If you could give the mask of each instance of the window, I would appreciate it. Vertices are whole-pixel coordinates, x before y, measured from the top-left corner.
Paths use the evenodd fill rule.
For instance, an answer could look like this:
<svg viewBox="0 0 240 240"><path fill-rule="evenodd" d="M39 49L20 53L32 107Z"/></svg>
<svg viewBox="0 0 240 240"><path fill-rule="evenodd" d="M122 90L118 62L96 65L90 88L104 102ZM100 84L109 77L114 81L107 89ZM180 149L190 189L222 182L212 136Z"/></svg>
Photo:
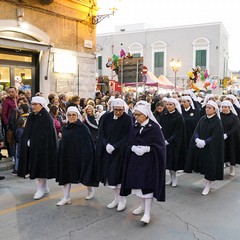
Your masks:
<svg viewBox="0 0 240 240"><path fill-rule="evenodd" d="M102 56L98 56L98 70L102 70Z"/></svg>
<svg viewBox="0 0 240 240"><path fill-rule="evenodd" d="M142 56L141 55L140 53L135 53L133 54L132 55L132 56L137 58L138 56L138 58Z"/></svg>
<svg viewBox="0 0 240 240"><path fill-rule="evenodd" d="M156 41L158 42L155 42L151 45L152 49L152 72L153 72L155 76L166 75L167 69L166 59L167 51L167 45L165 42L161 41Z"/></svg>
<svg viewBox="0 0 240 240"><path fill-rule="evenodd" d="M198 38L193 41L193 68L200 66L202 71L205 71L206 69L209 71L211 71L211 69L209 69L209 60L210 62L209 56L210 46L210 42L207 38L203 37L202 38Z"/></svg>
<svg viewBox="0 0 240 240"><path fill-rule="evenodd" d="M196 50L196 61L195 66L200 66L201 70L204 71L206 70L207 56L207 50Z"/></svg>
<svg viewBox="0 0 240 240"><path fill-rule="evenodd" d="M143 48L142 44L141 44L137 42L133 42L135 43L130 44L129 48L128 46L129 52L133 57L142 57L143 55Z"/></svg>
<svg viewBox="0 0 240 240"><path fill-rule="evenodd" d="M164 74L164 52L155 52L154 55L154 75L159 76Z"/></svg>

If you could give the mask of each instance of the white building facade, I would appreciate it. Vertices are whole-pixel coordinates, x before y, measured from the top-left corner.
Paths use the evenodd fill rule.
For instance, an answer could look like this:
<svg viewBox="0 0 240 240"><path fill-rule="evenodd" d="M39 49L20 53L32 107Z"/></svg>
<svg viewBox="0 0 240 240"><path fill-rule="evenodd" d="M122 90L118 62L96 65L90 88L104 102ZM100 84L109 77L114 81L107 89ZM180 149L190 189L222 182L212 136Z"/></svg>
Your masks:
<svg viewBox="0 0 240 240"><path fill-rule="evenodd" d="M146 29L143 24L135 25L135 31L132 25L122 26L116 27L115 33L97 34L97 44L98 70L97 68L98 75L106 75L111 79L117 80L117 75L104 65L113 54L119 54L121 49L124 49L126 53L130 53L134 56L144 58L144 65L157 76L162 75L166 76L170 81L174 82L175 78L174 73L170 65L171 58L181 61L181 66L177 73L177 86L186 86L188 77L187 73L199 65L202 71L208 70L209 75L217 79L219 83L216 91L219 91L220 80L229 75L228 68L228 60L229 56L228 49L228 33L221 22L213 23L163 28L150 28Z"/></svg>

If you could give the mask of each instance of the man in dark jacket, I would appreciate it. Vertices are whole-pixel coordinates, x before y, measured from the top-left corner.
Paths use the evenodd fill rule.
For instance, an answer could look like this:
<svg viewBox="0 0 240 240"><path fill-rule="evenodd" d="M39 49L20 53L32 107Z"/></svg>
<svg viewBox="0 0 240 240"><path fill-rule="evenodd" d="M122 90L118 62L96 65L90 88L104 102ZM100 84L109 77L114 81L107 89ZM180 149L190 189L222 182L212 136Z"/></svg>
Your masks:
<svg viewBox="0 0 240 240"><path fill-rule="evenodd" d="M47 185L47 179L56 178L57 162L57 137L55 128L53 122L52 118L46 109L46 101L43 97L37 96L38 97L33 97L31 102L32 108L32 112L29 116L23 133L20 152L19 161L18 176L23 177L30 173L30 179L37 179L37 191L34 196L34 199L41 199L45 194L49 192Z"/></svg>
<svg viewBox="0 0 240 240"><path fill-rule="evenodd" d="M3 127L5 131L6 132L9 128L9 121L11 114L17 107L17 100L18 96L17 91L15 87L9 87L8 91L8 95L4 101L3 100L2 109L2 117ZM15 145L13 144L9 144L6 140L5 143L8 151L8 155L12 157L14 157L15 153ZM7 135L6 133L5 136Z"/></svg>
<svg viewBox="0 0 240 240"><path fill-rule="evenodd" d="M2 125L0 120L0 148L3 147L4 143L4 138L2 132ZM6 178L4 176L0 176L0 180L2 180Z"/></svg>

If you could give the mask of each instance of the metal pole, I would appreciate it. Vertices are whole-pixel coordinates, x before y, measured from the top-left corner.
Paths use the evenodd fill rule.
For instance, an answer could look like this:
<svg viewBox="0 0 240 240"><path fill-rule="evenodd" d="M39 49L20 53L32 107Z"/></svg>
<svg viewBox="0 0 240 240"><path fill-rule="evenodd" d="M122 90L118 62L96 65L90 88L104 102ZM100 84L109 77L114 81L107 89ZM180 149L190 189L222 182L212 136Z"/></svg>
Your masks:
<svg viewBox="0 0 240 240"><path fill-rule="evenodd" d="M121 62L121 66L122 64L121 69L121 94L123 94L123 62L124 64L123 59L122 57Z"/></svg>
<svg viewBox="0 0 240 240"><path fill-rule="evenodd" d="M136 73L136 103L138 100L138 64L139 60L137 60L137 66L136 70L137 68Z"/></svg>

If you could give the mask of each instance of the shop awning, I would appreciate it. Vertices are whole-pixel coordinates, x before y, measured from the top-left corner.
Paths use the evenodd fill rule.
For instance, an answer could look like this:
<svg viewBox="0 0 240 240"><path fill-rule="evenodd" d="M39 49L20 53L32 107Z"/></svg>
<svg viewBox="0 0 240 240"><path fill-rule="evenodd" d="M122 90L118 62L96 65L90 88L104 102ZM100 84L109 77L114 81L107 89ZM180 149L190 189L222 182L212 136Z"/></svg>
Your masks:
<svg viewBox="0 0 240 240"><path fill-rule="evenodd" d="M52 46L46 43L33 41L29 40L17 39L16 38L4 37L0 36L0 47L7 47L15 49L29 50L42 51L48 51Z"/></svg>

